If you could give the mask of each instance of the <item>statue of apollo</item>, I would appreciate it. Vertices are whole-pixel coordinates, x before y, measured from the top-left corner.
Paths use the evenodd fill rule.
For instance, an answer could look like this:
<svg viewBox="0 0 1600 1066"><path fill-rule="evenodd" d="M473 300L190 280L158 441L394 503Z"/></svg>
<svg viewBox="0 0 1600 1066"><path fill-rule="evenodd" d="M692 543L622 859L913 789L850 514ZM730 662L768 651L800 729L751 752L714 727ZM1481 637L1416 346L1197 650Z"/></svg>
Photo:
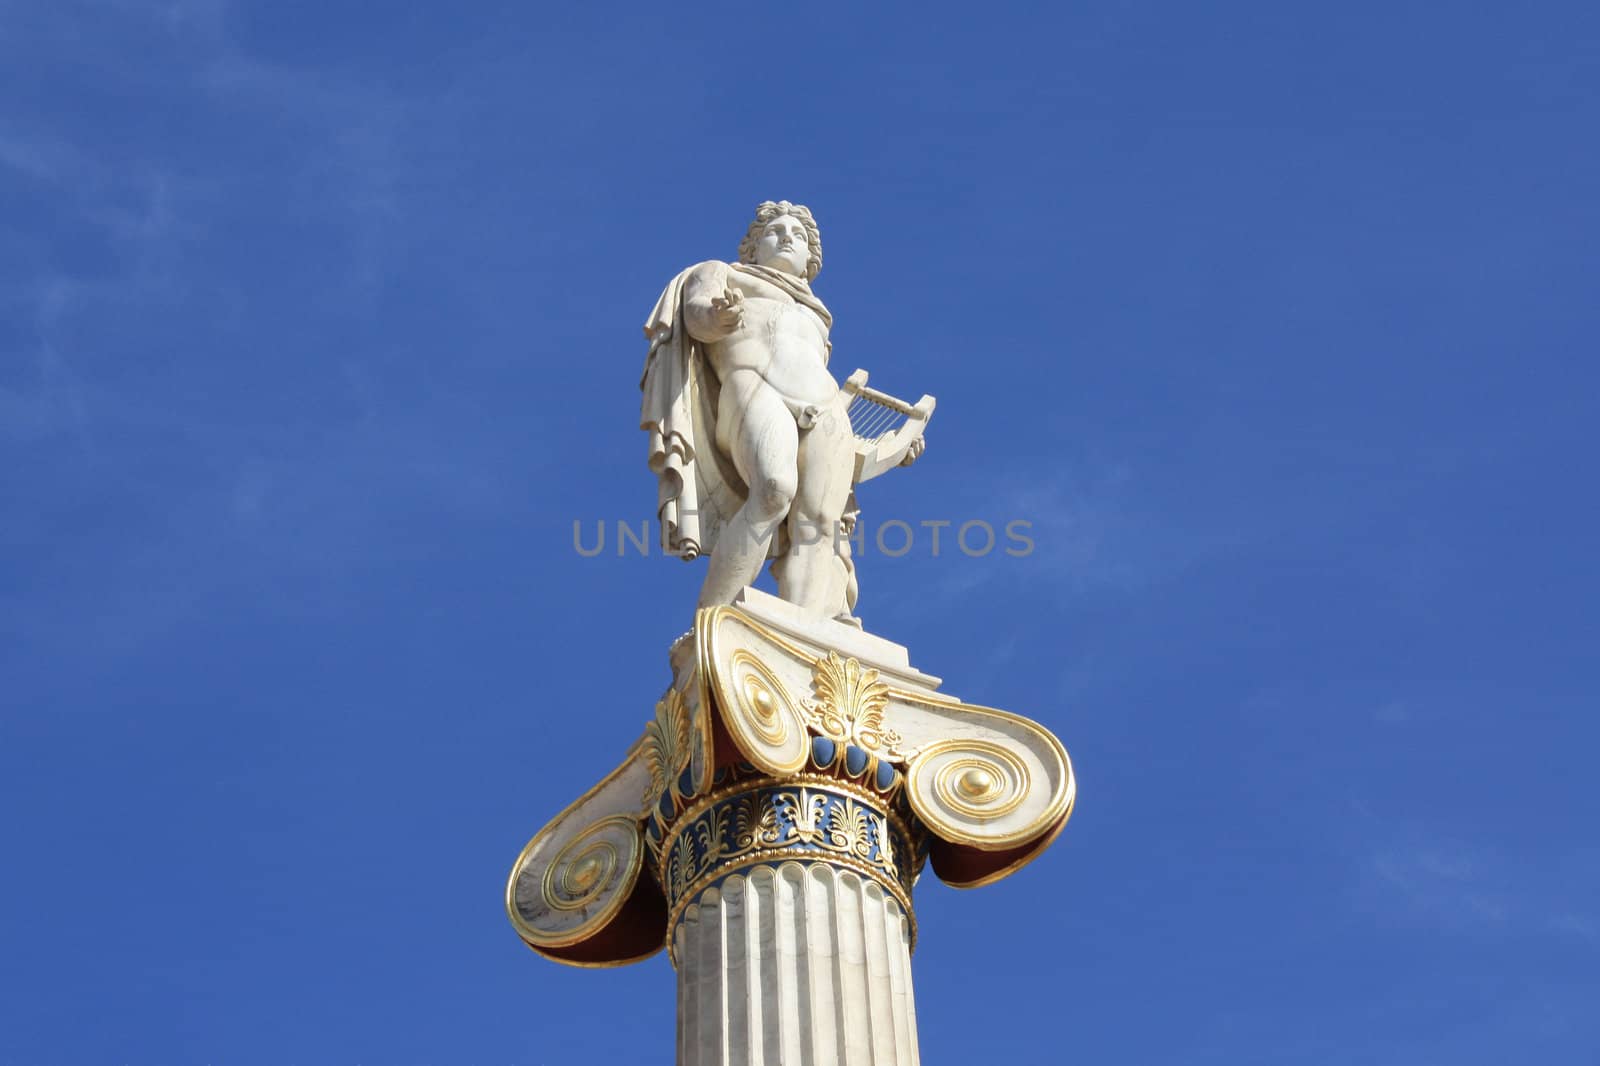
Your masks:
<svg viewBox="0 0 1600 1066"><path fill-rule="evenodd" d="M786 201L762 203L740 246L738 262L707 261L683 270L668 284L644 326L650 345L643 377L642 428L649 433L649 466L659 479L658 512L664 549L683 558L711 555L699 606L730 603L771 557L780 596L814 615L852 622L857 589L849 541L855 517L854 485L890 467L911 464L924 450L923 430L934 406L931 396L912 406L865 387L866 375L858 370L842 389L829 370L831 314L810 288L822 264L821 234L809 209Z"/></svg>

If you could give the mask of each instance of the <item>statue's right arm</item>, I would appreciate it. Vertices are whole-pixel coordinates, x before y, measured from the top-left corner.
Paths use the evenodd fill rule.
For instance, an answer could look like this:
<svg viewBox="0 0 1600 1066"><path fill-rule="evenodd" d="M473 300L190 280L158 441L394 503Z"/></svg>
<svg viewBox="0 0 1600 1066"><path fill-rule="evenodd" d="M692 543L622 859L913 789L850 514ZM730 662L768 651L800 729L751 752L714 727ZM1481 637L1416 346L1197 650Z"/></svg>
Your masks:
<svg viewBox="0 0 1600 1066"><path fill-rule="evenodd" d="M719 262L706 262L694 268L685 284L684 295L684 317L687 330L691 336L704 343L711 343L721 340L738 328L742 314L739 294L728 286L728 267Z"/></svg>

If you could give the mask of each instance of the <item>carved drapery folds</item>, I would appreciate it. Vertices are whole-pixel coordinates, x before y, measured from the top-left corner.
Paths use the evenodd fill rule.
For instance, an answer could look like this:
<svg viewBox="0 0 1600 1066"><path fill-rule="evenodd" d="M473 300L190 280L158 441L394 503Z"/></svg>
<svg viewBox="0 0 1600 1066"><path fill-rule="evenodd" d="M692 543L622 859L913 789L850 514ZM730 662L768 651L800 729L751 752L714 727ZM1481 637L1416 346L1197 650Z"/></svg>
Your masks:
<svg viewBox="0 0 1600 1066"><path fill-rule="evenodd" d="M826 863L874 884L902 907L914 937L911 888L925 862L947 883L968 888L1001 879L1038 855L1058 835L1071 813L1075 790L1068 754L1049 731L1025 718L940 695L910 667L870 663L753 610L721 605L697 613L693 651L624 763L537 834L515 863L507 890L507 912L525 943L550 959L578 965L616 965L642 958L667 944L686 907L728 878L787 863Z"/></svg>

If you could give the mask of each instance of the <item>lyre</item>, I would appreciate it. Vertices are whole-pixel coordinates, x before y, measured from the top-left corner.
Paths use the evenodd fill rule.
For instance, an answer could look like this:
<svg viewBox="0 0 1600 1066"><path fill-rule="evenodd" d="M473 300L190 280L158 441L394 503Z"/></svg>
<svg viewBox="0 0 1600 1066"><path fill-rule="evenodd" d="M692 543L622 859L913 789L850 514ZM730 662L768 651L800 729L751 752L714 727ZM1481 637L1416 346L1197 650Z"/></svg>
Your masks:
<svg viewBox="0 0 1600 1066"><path fill-rule="evenodd" d="M923 436L936 404L935 397L925 394L914 405L867 386L868 372L858 368L842 385L842 390L853 396L847 411L856 442L855 483L867 481L902 463L914 442Z"/></svg>

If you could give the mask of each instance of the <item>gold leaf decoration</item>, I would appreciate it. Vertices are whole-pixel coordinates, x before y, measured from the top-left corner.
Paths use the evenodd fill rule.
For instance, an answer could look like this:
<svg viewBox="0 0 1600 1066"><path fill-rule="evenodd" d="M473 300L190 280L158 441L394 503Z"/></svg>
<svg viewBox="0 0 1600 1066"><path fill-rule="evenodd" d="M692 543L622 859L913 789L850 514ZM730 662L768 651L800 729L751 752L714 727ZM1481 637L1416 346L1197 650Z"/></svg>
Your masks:
<svg viewBox="0 0 1600 1066"><path fill-rule="evenodd" d="M905 830L892 828L892 816L863 798L822 786L757 786L751 792L730 796L687 815L687 822L673 827L663 847L660 865L662 885L672 906L677 907L694 886L744 860L794 858L804 862L843 858L895 890L908 892L911 886L895 856L896 839L910 855L910 839Z"/></svg>
<svg viewBox="0 0 1600 1066"><path fill-rule="evenodd" d="M831 807L829 814L829 843L836 849L863 859L871 857L871 842L869 832L869 810L847 797L844 801Z"/></svg>
<svg viewBox="0 0 1600 1066"><path fill-rule="evenodd" d="M803 788L797 794L779 793L776 798L777 803L790 823L794 836L803 843L814 844L820 842L824 835L824 818L828 806L826 797Z"/></svg>
<svg viewBox="0 0 1600 1066"><path fill-rule="evenodd" d="M668 871L668 897L675 897L683 892L696 875L698 869L696 851L692 837L682 840L672 853Z"/></svg>
<svg viewBox="0 0 1600 1066"><path fill-rule="evenodd" d="M817 661L813 669L812 689L813 697L805 701L809 722L819 733L837 742L855 745L881 757L900 758L900 735L884 726L883 715L889 699L889 690L876 669L866 668L855 658L843 659L831 649L825 658Z"/></svg>
<svg viewBox="0 0 1600 1066"><path fill-rule="evenodd" d="M690 721L681 692L674 687L655 705L655 718L647 724L642 742L643 754L651 777L648 789L642 800L647 812L680 774L690 758Z"/></svg>

